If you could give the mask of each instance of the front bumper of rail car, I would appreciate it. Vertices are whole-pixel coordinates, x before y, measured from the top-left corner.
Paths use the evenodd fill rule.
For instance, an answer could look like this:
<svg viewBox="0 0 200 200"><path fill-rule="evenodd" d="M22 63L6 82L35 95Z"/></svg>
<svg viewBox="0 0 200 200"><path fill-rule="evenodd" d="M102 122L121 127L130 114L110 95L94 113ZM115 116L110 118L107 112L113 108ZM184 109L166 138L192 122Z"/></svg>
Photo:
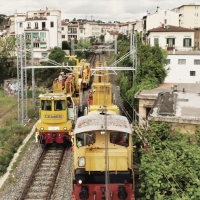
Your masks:
<svg viewBox="0 0 200 200"><path fill-rule="evenodd" d="M68 132L43 132L39 134L38 138L38 142L42 144L69 144L71 141L71 137Z"/></svg>
<svg viewBox="0 0 200 200"><path fill-rule="evenodd" d="M106 199L106 185L104 184L84 184L76 183L78 184L74 184L74 189L72 193L72 200L80 200L85 199L89 200L100 199ZM111 197L108 199L115 200L135 200L134 192L132 188L132 184L110 184L108 185L109 191L108 195Z"/></svg>

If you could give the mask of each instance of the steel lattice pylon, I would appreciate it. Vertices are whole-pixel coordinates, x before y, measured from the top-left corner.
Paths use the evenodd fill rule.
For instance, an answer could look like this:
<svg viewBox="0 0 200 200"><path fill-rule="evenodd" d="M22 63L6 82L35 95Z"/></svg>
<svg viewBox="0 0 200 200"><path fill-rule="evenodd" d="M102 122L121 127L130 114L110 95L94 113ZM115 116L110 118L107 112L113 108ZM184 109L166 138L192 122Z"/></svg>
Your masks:
<svg viewBox="0 0 200 200"><path fill-rule="evenodd" d="M16 43L17 61L17 72L18 90L18 123L24 125L24 120L27 119L28 119L27 112L27 75L26 71L23 67L27 66L26 65L26 39L25 34L19 34L21 35L16 35Z"/></svg>

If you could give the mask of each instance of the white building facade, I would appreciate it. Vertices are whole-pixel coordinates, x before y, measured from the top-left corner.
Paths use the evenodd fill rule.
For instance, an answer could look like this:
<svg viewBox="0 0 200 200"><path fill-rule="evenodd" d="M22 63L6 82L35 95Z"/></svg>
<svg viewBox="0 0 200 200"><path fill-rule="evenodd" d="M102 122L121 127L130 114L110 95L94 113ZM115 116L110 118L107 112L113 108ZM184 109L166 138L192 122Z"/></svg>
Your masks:
<svg viewBox="0 0 200 200"><path fill-rule="evenodd" d="M163 24L164 26L171 25L175 26L179 26L179 14L175 12L163 9L162 9L158 7L156 12L152 14L148 14L146 20L146 32L151 29L156 28L162 25Z"/></svg>
<svg viewBox="0 0 200 200"><path fill-rule="evenodd" d="M147 38L148 40L148 44L152 45L150 46L155 46L155 44L157 44L162 48L164 49L171 50L175 49L177 51L186 51L193 50L194 44L194 31L195 30L186 28L173 26L169 25L170 26L163 26L152 29L149 30Z"/></svg>
<svg viewBox="0 0 200 200"><path fill-rule="evenodd" d="M39 59L43 57L47 57L50 52L50 50L57 46L58 47L62 47L61 32L61 11L57 10L51 10L45 9L47 10L39 10L27 11L26 15L22 16L20 16L16 14L14 16L14 31L15 35L25 33L29 43L33 45L33 49L34 57L35 59ZM10 33L12 30L12 25L10 28Z"/></svg>
<svg viewBox="0 0 200 200"><path fill-rule="evenodd" d="M180 52L175 52L175 54L172 53L168 54L168 64L166 67L170 69L168 75L165 80L164 82L167 83L200 83L200 52L190 51L192 52L185 52L185 55L183 52L179 53Z"/></svg>
<svg viewBox="0 0 200 200"><path fill-rule="evenodd" d="M200 26L200 5L197 5L193 3L192 3L188 5L183 5L179 7L172 9L172 11L179 14L180 15L180 19L179 26L189 28L199 28Z"/></svg>
<svg viewBox="0 0 200 200"><path fill-rule="evenodd" d="M149 30L148 35L148 41L151 46L155 46L157 44L162 48L168 51L168 63L165 67L170 70L164 82L167 83L196 83L200 82L200 53L194 49L194 30L192 29L180 27L172 26L160 27Z"/></svg>

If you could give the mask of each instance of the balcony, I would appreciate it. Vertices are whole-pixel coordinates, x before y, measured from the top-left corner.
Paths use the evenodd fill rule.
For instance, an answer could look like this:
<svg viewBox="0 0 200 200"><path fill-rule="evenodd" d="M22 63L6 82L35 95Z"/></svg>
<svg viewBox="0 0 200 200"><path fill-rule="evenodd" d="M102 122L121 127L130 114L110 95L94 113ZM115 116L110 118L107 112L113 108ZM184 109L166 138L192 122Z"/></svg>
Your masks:
<svg viewBox="0 0 200 200"><path fill-rule="evenodd" d="M34 16L36 17L28 17L24 20L27 21L40 20L47 20L47 18L43 16L37 17L39 16Z"/></svg>
<svg viewBox="0 0 200 200"><path fill-rule="evenodd" d="M37 42L42 43L46 43L47 41L47 39L45 38L33 38L33 42L35 42L39 43Z"/></svg>

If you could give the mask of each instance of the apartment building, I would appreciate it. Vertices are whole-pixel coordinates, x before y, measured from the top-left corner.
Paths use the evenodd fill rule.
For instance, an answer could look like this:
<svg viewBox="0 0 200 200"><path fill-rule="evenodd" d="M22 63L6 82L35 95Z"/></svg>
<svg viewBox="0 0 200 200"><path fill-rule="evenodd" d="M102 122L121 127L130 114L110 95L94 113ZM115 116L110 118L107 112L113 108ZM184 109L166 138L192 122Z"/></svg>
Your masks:
<svg viewBox="0 0 200 200"><path fill-rule="evenodd" d="M179 22L179 26L189 28L199 28L200 26L200 5L197 5L193 3L192 3L188 5L183 5L179 7L172 9L172 11L179 14L180 15Z"/></svg>
<svg viewBox="0 0 200 200"><path fill-rule="evenodd" d="M148 37L147 35L149 45L154 46L157 44L162 48L168 50L168 63L165 67L170 69L167 77L164 82L167 83L196 83L200 82L200 67L199 69L200 61L200 52L194 48L194 31L196 30L177 26L162 26L148 30Z"/></svg>
<svg viewBox="0 0 200 200"><path fill-rule="evenodd" d="M20 34L25 33L28 40L27 40L29 44L33 43L33 49L34 57L35 59L39 59L43 57L47 57L50 52L50 50L54 48L56 46L61 47L62 44L61 39L61 11L59 10L48 10L48 8L44 9L46 10L39 9L41 10L31 10L24 14L15 13L14 15L9 16L9 26L8 30L9 34L14 36Z"/></svg>
<svg viewBox="0 0 200 200"><path fill-rule="evenodd" d="M179 14L169 10L159 8L158 6L157 9L155 12L156 13L149 13L147 10L147 15L142 18L141 20L136 22L133 28L135 32L136 30L142 36L144 43L148 43L147 38L146 36L149 30L161 26L165 26L167 27L168 25L179 26Z"/></svg>
<svg viewBox="0 0 200 200"><path fill-rule="evenodd" d="M130 36L130 35L134 29L134 24L135 26L136 22L125 22L127 23L123 23L119 24L119 33L129 36Z"/></svg>
<svg viewBox="0 0 200 200"><path fill-rule="evenodd" d="M68 22L67 22L63 20L62 19L61 26L61 41L68 41Z"/></svg>

